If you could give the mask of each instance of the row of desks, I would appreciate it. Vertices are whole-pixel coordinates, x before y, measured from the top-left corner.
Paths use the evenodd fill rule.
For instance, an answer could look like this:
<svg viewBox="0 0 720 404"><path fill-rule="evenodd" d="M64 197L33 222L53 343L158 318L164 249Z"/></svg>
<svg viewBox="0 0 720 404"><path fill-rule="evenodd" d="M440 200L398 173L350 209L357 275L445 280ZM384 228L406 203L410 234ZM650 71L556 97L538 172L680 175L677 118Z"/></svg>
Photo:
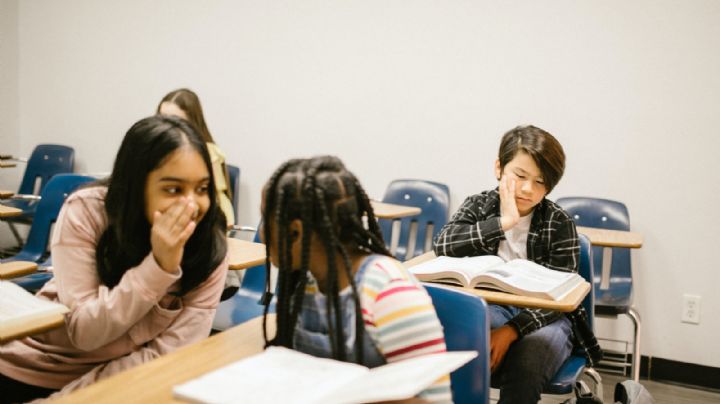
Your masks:
<svg viewBox="0 0 720 404"><path fill-rule="evenodd" d="M262 335L262 318L259 317L187 347L89 386L57 401L77 403L94 402L126 402L128 396L139 402L176 402L172 396L172 387L220 367L262 351L264 343ZM580 286L561 302L510 295L506 293L485 290L467 289L490 302L528 307L540 307L563 311L573 310L590 290L590 284ZM231 238L228 242L230 268L236 270L248 268L265 262L265 245ZM578 232L586 234L594 245L617 247L639 248L642 244L642 236L636 233L578 227ZM373 202L377 217L390 219L418 214L420 210L409 210L405 207ZM408 267L433 258L434 254L429 252L404 263ZM273 335L275 322L272 314L268 320L269 335Z"/></svg>
<svg viewBox="0 0 720 404"><path fill-rule="evenodd" d="M172 387L193 379L211 371L262 351L264 343L262 335L262 316L254 319L160 358L99 382L60 399L58 403L92 403L100 401L110 403L124 403L130 397L139 402L180 402L172 397ZM604 245L640 246L643 238L637 234L623 234L623 232L591 232L589 236L593 244ZM533 306L536 302L538 307L547 307L548 301L541 299L532 300L499 292L478 291L478 294L492 302ZM238 251L236 257L248 256L258 254L254 259L262 261L259 247L238 240L231 242L231 250L236 248L248 252ZM589 283L586 288L578 288L572 298L578 305L589 289ZM405 266L411 266L433 257L430 253L406 262ZM269 335L273 335L275 323L274 315L270 315L267 322ZM588 230L579 230L582 234Z"/></svg>

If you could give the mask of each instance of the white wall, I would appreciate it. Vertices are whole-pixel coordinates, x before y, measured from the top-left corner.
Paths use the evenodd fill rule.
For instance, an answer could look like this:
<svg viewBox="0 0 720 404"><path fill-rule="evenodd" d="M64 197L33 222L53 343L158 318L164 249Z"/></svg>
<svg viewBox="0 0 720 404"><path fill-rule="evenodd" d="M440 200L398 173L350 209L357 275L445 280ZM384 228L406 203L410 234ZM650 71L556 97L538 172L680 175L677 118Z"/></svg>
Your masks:
<svg viewBox="0 0 720 404"><path fill-rule="evenodd" d="M0 154L16 155L19 151L18 102L19 97L18 86L18 0L0 0ZM20 176L24 167L21 165L14 168L0 168L0 189L15 190L19 187ZM15 242L10 233L8 225L0 222L0 246L10 245Z"/></svg>
<svg viewBox="0 0 720 404"><path fill-rule="evenodd" d="M18 9L18 0L1 0L0 5L0 154L14 154L18 152L19 143L18 130ZM16 181L17 176L16 169L0 169L1 188L6 189L16 187L15 183L5 186L10 182Z"/></svg>
<svg viewBox="0 0 720 404"><path fill-rule="evenodd" d="M212 134L233 163L242 167L241 224L257 224L260 188L275 167L291 156L337 153L362 180L371 196L380 197L390 179L417 176L449 183L455 209L467 195L493 186L492 166L501 133L518 124L532 123L550 131L562 141L569 156L566 177L551 196L588 195L625 200L631 212L634 229L645 234L645 247L633 253L638 284L635 301L644 319L642 354L720 367L720 351L714 345L720 331L717 260L711 255L718 241L720 164L717 159L720 119L720 2L711 0L565 1L248 1L25 1L19 3L19 106L20 150L26 154L39 142L61 142L75 146L80 171L109 171L121 137L134 121L152 113L162 94L181 86L191 87L201 95ZM680 324L681 296L685 292L702 295L701 325ZM601 323L599 335L619 334L614 323ZM13 76L2 75L2 88L14 88ZM12 94L1 93L1 105L12 104Z"/></svg>

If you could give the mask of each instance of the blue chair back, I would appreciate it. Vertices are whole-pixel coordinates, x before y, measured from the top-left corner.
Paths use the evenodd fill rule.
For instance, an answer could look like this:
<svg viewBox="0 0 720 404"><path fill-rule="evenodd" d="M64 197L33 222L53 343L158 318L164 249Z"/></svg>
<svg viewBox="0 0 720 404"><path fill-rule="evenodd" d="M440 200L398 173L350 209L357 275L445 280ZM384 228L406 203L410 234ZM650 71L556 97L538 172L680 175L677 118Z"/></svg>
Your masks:
<svg viewBox="0 0 720 404"><path fill-rule="evenodd" d="M265 286L265 274L266 272L265 263L246 269L242 281L241 288L246 290L247 292L257 296L257 301L259 302L264 292ZM259 235L260 233L259 228L255 235L253 241L259 243L261 242Z"/></svg>
<svg viewBox="0 0 720 404"><path fill-rule="evenodd" d="M607 247L595 246L593 250L593 256L595 272L594 284L597 296L597 305L602 306L609 306L622 307L619 311L624 312L629 308L632 302L632 276L630 252L628 248L612 247L612 259L610 265L610 277L609 288L601 288L601 270L603 266L603 249ZM556 200L559 205L568 212L578 226L583 226L614 230L630 231L629 214L626 206L620 202L605 199L584 197L567 197Z"/></svg>
<svg viewBox="0 0 720 404"><path fill-rule="evenodd" d="M431 298L439 319L444 329L445 339L448 351L478 351L478 356L462 367L451 373L451 385L454 403L489 403L490 378L489 361L489 319L487 315L487 306L482 298L456 289L434 285L424 284Z"/></svg>
<svg viewBox="0 0 720 404"><path fill-rule="evenodd" d="M38 204L34 219L31 226L27 241L18 254L5 261L31 261L40 263L45 256L48 249L51 227L56 221L61 208L67 196L78 188L82 184L95 181L93 177L71 174L58 174L50 179L41 194L41 199ZM13 280L28 290L36 290L53 276L49 273L36 273Z"/></svg>
<svg viewBox="0 0 720 404"><path fill-rule="evenodd" d="M570 356L550 381L545 387L543 393L550 394L567 394L572 392L576 381L582 374L585 369L586 363L585 353L578 349L570 355ZM587 296L583 300L582 305L587 313L589 326L592 328L594 324L594 286L592 282L594 276L593 263L593 253L589 239L585 235L579 234L580 252L579 275L591 284L591 289Z"/></svg>
<svg viewBox="0 0 720 404"><path fill-rule="evenodd" d="M40 178L40 193L43 190L50 178L57 174L64 173L72 173L74 169L74 149L68 146L51 144L39 144L33 151L28 161L27 165L18 193L23 194L33 194L35 185L37 178Z"/></svg>
<svg viewBox="0 0 720 404"><path fill-rule="evenodd" d="M239 196L240 174L240 168L236 166L227 164L226 165L229 177L229 188L231 192L232 196L232 200L233 210L236 218L240 217L238 211L239 201Z"/></svg>
<svg viewBox="0 0 720 404"><path fill-rule="evenodd" d="M400 235L395 257L402 261L408 260L425 252L426 239L433 240L448 221L450 196L448 186L437 182L413 179L400 179L394 181L389 185L383 198L383 202L408 206L418 207L423 210L419 215L400 219ZM381 219L379 223L387 244L389 244L393 226L393 220ZM411 257L408 250L411 223L417 223L417 233L415 239L414 250ZM432 234L428 233L429 224L432 224Z"/></svg>
<svg viewBox="0 0 720 404"><path fill-rule="evenodd" d="M219 304L216 313L213 323L213 329L222 331L251 319L263 315L264 306L261 301L264 293L265 281L265 263L246 269L240 287L235 295ZM254 241L259 243L259 231L255 233ZM272 303L269 312L276 312Z"/></svg>

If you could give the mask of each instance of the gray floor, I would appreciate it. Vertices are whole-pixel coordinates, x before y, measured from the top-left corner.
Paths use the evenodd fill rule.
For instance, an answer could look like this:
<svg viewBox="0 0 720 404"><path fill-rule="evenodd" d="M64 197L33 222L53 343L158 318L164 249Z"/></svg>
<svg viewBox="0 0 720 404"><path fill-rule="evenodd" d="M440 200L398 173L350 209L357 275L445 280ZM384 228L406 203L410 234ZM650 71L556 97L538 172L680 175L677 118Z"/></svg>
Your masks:
<svg viewBox="0 0 720 404"><path fill-rule="evenodd" d="M683 404L720 403L720 392L716 391L708 391L654 381L646 380L641 380L641 384L648 390L657 404ZM601 373L603 384L604 403L612 403L616 383L626 380L628 378L612 374ZM572 396L543 396L541 404L552 404L561 403ZM496 402L498 395L498 391L493 389L491 402Z"/></svg>

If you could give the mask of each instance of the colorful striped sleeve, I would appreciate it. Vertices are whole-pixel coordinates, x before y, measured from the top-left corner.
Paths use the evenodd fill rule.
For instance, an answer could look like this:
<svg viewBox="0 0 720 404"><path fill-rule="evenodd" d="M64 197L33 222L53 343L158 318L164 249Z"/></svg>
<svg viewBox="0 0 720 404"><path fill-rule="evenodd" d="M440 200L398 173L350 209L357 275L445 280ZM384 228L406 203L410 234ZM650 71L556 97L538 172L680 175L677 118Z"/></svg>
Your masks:
<svg viewBox="0 0 720 404"><path fill-rule="evenodd" d="M379 350L384 356L388 363L422 355L446 351L443 329L437 317L429 295L416 279L404 269L400 263L390 258L378 258L367 269L361 289L362 308L366 328ZM449 375L446 375L422 392L419 396L431 402L452 402Z"/></svg>

